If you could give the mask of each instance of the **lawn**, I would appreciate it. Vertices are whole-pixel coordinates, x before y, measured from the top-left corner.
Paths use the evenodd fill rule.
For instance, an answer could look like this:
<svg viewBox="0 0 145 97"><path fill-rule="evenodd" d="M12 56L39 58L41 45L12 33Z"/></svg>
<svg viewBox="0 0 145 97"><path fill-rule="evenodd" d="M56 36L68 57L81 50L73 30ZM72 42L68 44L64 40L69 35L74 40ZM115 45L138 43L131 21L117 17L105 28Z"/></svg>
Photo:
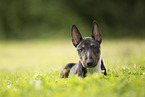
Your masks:
<svg viewBox="0 0 145 97"><path fill-rule="evenodd" d="M97 74L89 75L85 78L80 78L76 76L66 79L60 79L60 73L64 66L69 62L78 62L78 59L76 50L73 46L70 40L59 40L61 41L44 40L36 41L38 40L22 41L6 41L0 42L0 97L145 97L145 40L139 40L123 39L121 40L103 40L101 47L102 47L102 58L107 68L108 76L104 76L104 78L102 74Z"/></svg>

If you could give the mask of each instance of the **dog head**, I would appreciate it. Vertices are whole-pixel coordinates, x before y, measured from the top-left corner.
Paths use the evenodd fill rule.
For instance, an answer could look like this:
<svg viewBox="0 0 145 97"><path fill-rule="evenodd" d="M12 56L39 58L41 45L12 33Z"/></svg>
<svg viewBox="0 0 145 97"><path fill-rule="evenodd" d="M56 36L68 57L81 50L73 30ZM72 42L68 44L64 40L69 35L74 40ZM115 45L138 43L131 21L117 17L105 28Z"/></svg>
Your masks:
<svg viewBox="0 0 145 97"><path fill-rule="evenodd" d="M98 25L94 19L92 31L92 37L88 37L82 38L82 37L79 31L75 25L72 26L72 30L71 33L73 45L75 46L78 52L78 55L82 64L84 68L88 68L95 67L97 64L100 58L101 52L100 46L102 39L100 32L99 26Z"/></svg>

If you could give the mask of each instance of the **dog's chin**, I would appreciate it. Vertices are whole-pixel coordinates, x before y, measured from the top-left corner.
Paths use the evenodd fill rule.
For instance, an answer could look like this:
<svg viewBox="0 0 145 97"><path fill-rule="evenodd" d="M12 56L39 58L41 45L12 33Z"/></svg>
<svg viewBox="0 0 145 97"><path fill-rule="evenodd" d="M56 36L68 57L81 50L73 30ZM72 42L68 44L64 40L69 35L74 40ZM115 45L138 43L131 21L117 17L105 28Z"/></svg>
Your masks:
<svg viewBox="0 0 145 97"><path fill-rule="evenodd" d="M86 65L85 68L92 68L98 65L95 64L93 64L89 66Z"/></svg>

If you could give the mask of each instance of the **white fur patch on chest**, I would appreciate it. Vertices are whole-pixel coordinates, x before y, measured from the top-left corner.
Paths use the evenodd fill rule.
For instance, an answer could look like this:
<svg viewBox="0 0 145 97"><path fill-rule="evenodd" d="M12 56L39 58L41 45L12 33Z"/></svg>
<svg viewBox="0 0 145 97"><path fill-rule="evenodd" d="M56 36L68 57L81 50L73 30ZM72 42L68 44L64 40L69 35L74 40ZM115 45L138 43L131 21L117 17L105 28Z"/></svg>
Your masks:
<svg viewBox="0 0 145 97"><path fill-rule="evenodd" d="M87 68L87 73L92 74L96 72L97 73L101 73L102 72L101 69L101 55L97 65L95 67L91 68Z"/></svg>

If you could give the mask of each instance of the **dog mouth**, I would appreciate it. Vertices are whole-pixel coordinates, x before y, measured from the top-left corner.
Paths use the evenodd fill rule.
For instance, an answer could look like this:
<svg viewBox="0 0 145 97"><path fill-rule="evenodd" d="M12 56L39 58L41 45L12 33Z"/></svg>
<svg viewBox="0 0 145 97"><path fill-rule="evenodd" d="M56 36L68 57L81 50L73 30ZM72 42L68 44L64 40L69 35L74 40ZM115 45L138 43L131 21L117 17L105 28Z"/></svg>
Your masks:
<svg viewBox="0 0 145 97"><path fill-rule="evenodd" d="M97 64L94 62L82 62L82 66L85 68L92 68L96 66Z"/></svg>
<svg viewBox="0 0 145 97"><path fill-rule="evenodd" d="M85 68L92 68L96 66L97 66L98 62L99 62L99 58L97 58L94 62L93 58L92 60L84 60L86 61L81 60L82 66Z"/></svg>
<svg viewBox="0 0 145 97"><path fill-rule="evenodd" d="M87 62L86 68L92 68L96 66L98 64L90 63L88 64Z"/></svg>

